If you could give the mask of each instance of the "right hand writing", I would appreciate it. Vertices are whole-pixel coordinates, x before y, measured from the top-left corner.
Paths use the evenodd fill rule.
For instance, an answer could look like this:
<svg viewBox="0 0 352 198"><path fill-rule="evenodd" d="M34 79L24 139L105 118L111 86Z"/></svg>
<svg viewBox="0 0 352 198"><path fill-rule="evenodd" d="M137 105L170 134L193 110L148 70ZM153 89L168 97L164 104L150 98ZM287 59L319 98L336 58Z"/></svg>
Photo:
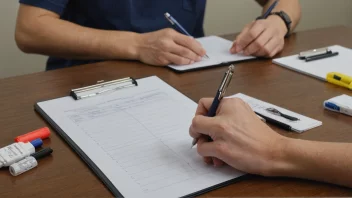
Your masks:
<svg viewBox="0 0 352 198"><path fill-rule="evenodd" d="M206 114L210 107L213 99L204 99L200 100L198 108L190 129L190 135L194 138L199 138L197 148L200 155L204 157L205 162L217 166L222 165L219 160L239 170L250 173L264 175L266 176L271 175L273 170L284 163L281 162L281 155L282 149L286 143L286 138L276 133L260 120L248 105L240 99L236 98L224 99L221 102L215 117L207 117ZM210 136L214 141L208 142L206 136Z"/></svg>
<svg viewBox="0 0 352 198"><path fill-rule="evenodd" d="M170 64L181 65L187 65L196 62L200 61L206 53L200 43L193 38L179 33L172 29L165 29L149 33L141 34L140 41L139 39L138 54L139 60L145 63L153 65L161 66L165 66Z"/></svg>

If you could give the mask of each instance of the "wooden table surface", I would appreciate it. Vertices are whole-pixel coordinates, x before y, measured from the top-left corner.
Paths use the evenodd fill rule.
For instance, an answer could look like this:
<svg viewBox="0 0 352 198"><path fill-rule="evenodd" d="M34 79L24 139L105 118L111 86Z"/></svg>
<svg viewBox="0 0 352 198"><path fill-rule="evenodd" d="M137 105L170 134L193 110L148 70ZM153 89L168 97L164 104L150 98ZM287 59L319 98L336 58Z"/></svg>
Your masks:
<svg viewBox="0 0 352 198"><path fill-rule="evenodd" d="M3 79L0 80L0 145L4 146L13 143L15 136L49 125L35 112L33 107L36 102L68 95L70 89L92 84L99 80L111 80L128 76L139 78L156 75L196 102L203 97L213 97L227 67L220 67L181 74L176 73L166 68L148 66L137 62L121 61L112 61L57 70ZM324 125L301 134L290 133L274 128L277 132L293 138L322 141L345 142L352 142L352 118L324 110L322 105L323 101L332 97L343 94L352 94L348 90L332 85L272 64L271 60L257 60L248 62L237 64L232 82L228 91L228 95L241 92L248 95L322 121ZM51 157L40 160L38 167L22 175L15 177L11 176L7 168L0 169L0 197L113 197L109 191L85 164L54 131L49 139L44 141L45 145L52 147L54 151ZM323 183L298 179L284 178L267 178L251 175L236 183L203 195L201 197L258 196L352 196L351 189ZM332 27L329 28L300 32L291 36L286 42L285 50L278 56L285 56L294 54L304 50L338 44L352 48L352 29L344 27ZM234 35L225 37L233 40Z"/></svg>

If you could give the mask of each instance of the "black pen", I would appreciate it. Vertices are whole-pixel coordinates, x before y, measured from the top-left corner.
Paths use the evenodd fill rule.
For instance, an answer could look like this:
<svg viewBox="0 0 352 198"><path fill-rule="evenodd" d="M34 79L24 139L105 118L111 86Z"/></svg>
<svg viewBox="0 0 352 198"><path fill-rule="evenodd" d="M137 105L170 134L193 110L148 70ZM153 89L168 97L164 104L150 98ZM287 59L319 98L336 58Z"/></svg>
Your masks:
<svg viewBox="0 0 352 198"><path fill-rule="evenodd" d="M289 131L293 131L292 127L289 125L276 120L269 117L263 115L257 112L255 112L257 115L265 119L266 122L274 125L285 130Z"/></svg>
<svg viewBox="0 0 352 198"><path fill-rule="evenodd" d="M216 112L221 101L225 94L226 90L230 83L233 75L234 65L230 65L227 72L226 72L218 90L210 108L207 114L208 117L214 117L216 114ZM192 143L192 147L197 144L198 139L194 139ZM209 136L209 140L211 140L210 138Z"/></svg>
<svg viewBox="0 0 352 198"><path fill-rule="evenodd" d="M306 62L317 60L330 57L336 56L340 53L336 52L332 53L333 52L328 52L330 53L327 53L319 55L308 57L306 57Z"/></svg>

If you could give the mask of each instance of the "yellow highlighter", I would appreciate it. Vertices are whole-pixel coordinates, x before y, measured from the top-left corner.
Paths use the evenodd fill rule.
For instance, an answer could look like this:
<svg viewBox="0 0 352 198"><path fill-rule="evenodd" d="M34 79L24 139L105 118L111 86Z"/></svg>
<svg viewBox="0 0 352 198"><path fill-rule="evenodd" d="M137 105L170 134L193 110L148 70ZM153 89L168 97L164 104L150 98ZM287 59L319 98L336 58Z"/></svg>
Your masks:
<svg viewBox="0 0 352 198"><path fill-rule="evenodd" d="M336 72L332 72L328 73L326 78L328 82L339 86L344 87L348 89L352 90L352 77Z"/></svg>

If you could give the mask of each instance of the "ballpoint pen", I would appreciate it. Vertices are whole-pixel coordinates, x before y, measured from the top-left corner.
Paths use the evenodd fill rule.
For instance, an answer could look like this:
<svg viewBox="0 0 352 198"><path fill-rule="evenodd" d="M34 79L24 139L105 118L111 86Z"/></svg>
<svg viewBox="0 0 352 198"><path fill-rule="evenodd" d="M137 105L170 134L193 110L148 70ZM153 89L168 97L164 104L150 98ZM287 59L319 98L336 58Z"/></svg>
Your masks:
<svg viewBox="0 0 352 198"><path fill-rule="evenodd" d="M233 75L234 65L230 65L227 72L225 74L218 90L215 97L207 114L208 117L214 117L216 114L216 112L220 103L223 98L228 87L231 81ZM192 147L197 144L198 139L194 139L192 143ZM210 138L209 136L209 140L211 140Z"/></svg>
<svg viewBox="0 0 352 198"><path fill-rule="evenodd" d="M278 4L278 0L274 2L263 15L263 16L258 17L256 20L265 19L267 18L272 11L276 6Z"/></svg>
<svg viewBox="0 0 352 198"><path fill-rule="evenodd" d="M295 131L290 125L286 124L271 118L263 115L257 112L255 112L257 115L265 119L265 122L269 123L275 126L288 131Z"/></svg>
<svg viewBox="0 0 352 198"><path fill-rule="evenodd" d="M287 119L291 121L299 121L299 119L295 117L285 114L274 108L267 108L266 110L271 113L275 115L280 116Z"/></svg>
<svg viewBox="0 0 352 198"><path fill-rule="evenodd" d="M188 36L193 37L192 35L187 32L185 28L183 28L181 24L173 17L168 13L166 12L164 15L167 20L177 29L184 34ZM207 55L204 56L207 58L209 58L209 56Z"/></svg>

